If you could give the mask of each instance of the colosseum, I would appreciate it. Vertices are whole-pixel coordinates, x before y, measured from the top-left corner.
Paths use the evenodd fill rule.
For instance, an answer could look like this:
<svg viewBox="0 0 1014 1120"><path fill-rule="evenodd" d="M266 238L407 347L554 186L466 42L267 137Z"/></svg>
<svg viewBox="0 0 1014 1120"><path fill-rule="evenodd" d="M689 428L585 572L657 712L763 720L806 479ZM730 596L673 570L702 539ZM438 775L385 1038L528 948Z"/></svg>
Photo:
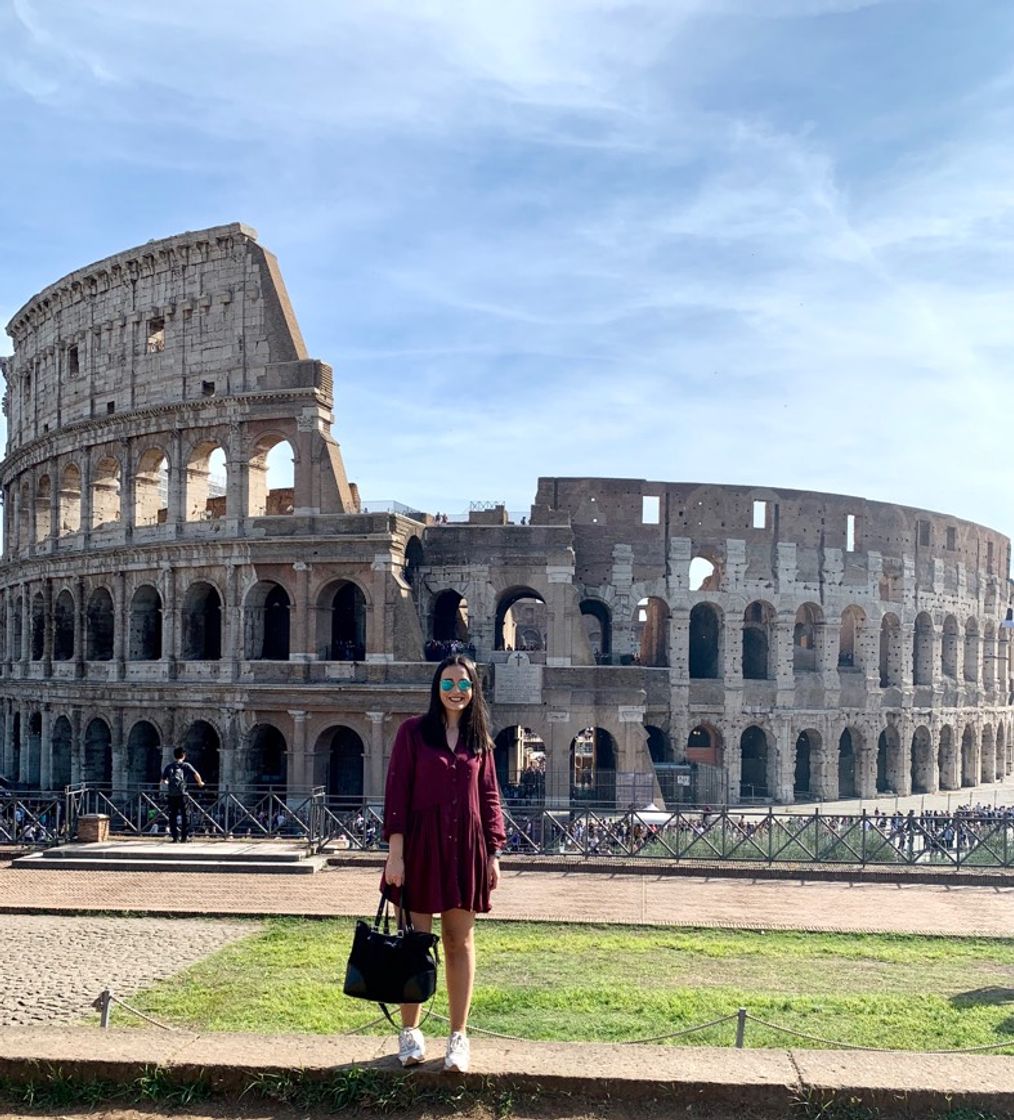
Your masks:
<svg viewBox="0 0 1014 1120"><path fill-rule="evenodd" d="M996 531L954 517L854 497L766 488L602 478L540 478L529 514L514 519L499 505L453 520L403 508L364 509L332 434L334 394L332 368L308 356L276 262L248 227L233 224L156 241L77 270L30 299L7 326L15 351L4 363L8 440L2 472L4 560L0 569L0 774L26 788L58 789L81 781L123 789L155 782L174 745L182 744L209 781L230 789L265 783L294 792L318 786L347 801L380 797L387 753L399 720L424 708L433 660L452 647L473 651L489 684L501 783L510 796L555 807L593 801L623 807L682 800L775 803L954 789L999 780L1012 771L1009 540ZM281 485L271 479L279 454L292 465Z"/></svg>

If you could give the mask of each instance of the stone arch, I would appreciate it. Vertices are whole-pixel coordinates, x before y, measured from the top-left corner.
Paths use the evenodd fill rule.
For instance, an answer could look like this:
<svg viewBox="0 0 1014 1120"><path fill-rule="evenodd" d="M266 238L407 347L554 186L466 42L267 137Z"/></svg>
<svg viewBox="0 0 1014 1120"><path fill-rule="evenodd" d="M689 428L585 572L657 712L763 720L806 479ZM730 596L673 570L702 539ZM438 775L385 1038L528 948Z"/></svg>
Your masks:
<svg viewBox="0 0 1014 1120"><path fill-rule="evenodd" d="M218 589L208 581L198 580L188 586L184 597L181 618L181 659L185 661L209 661L220 660L222 656L222 600Z"/></svg>
<svg viewBox="0 0 1014 1120"><path fill-rule="evenodd" d="M912 737L910 759L911 791L914 795L935 792L937 785L935 770L935 762L930 731L925 725L920 725L915 730Z"/></svg>
<svg viewBox="0 0 1014 1120"><path fill-rule="evenodd" d="M89 598L86 611L87 631L86 658L90 661L112 660L114 649L115 619L114 606L112 596L107 588L101 586L94 589Z"/></svg>
<svg viewBox="0 0 1014 1120"><path fill-rule="evenodd" d="M359 662L366 659L366 628L367 600L362 588L355 581L341 579L329 582L321 590L317 599L317 647L322 660Z"/></svg>
<svg viewBox="0 0 1014 1120"><path fill-rule="evenodd" d="M431 621L431 639L438 643L448 643L454 641L465 643L469 642L469 626L468 603L464 595L453 589L444 589L436 595L433 601Z"/></svg>
<svg viewBox="0 0 1014 1120"><path fill-rule="evenodd" d="M405 548L405 561L403 569L403 575L406 583L415 590L417 586L420 570L424 563L424 552L422 544L418 536L413 535L407 540Z"/></svg>
<svg viewBox="0 0 1014 1120"><path fill-rule="evenodd" d="M822 737L819 732L812 728L808 728L801 731L796 738L793 755L793 792L795 800L811 798L817 791L816 787L819 782L820 757L822 750Z"/></svg>
<svg viewBox="0 0 1014 1120"><path fill-rule="evenodd" d="M150 584L142 584L135 591L131 599L128 652L128 658L132 661L156 661L162 658L162 637L163 617L162 600L157 588Z"/></svg>
<svg viewBox="0 0 1014 1120"><path fill-rule="evenodd" d="M612 735L605 729L598 727L590 727L582 730L575 736L570 745L571 801L595 803L614 807L616 798L615 776L616 771L617 747Z"/></svg>
<svg viewBox="0 0 1014 1120"><path fill-rule="evenodd" d="M286 435L279 433L264 433L257 439L247 465L248 489L248 517L273 516L291 514L293 510L295 454L294 446Z"/></svg>
<svg viewBox="0 0 1014 1120"><path fill-rule="evenodd" d="M546 648L545 598L541 593L528 586L514 586L502 592L497 601L495 615L495 650L514 649L541 650ZM524 612L527 617L523 617L517 608L522 603L534 604Z"/></svg>
<svg viewBox="0 0 1014 1120"><path fill-rule="evenodd" d="M847 725L839 735L837 761L838 797L842 799L855 798L859 794L858 771L858 756L862 741L861 733Z"/></svg>
<svg viewBox="0 0 1014 1120"><path fill-rule="evenodd" d="M708 549L701 549L695 552L690 562L688 579L690 590L700 592L718 592L721 588L724 574L722 557Z"/></svg>
<svg viewBox="0 0 1014 1120"><path fill-rule="evenodd" d="M901 747L898 732L895 727L889 725L881 731L878 740L876 767L876 793L898 792L900 783L901 763L900 755Z"/></svg>
<svg viewBox="0 0 1014 1120"><path fill-rule="evenodd" d="M901 628L898 616L888 611L882 618L880 633L880 652L879 663L881 688L898 687L902 686L903 674Z"/></svg>
<svg viewBox="0 0 1014 1120"><path fill-rule="evenodd" d="M824 614L820 607L813 603L805 603L798 608L794 621L793 638L793 671L816 671L820 669L820 654L821 640L824 624Z"/></svg>
<svg viewBox="0 0 1014 1120"><path fill-rule="evenodd" d="M962 734L961 753L961 787L970 787L976 785L978 781L978 769L976 755L975 733L972 724L966 724Z"/></svg>
<svg viewBox="0 0 1014 1120"><path fill-rule="evenodd" d="M190 724L180 744L186 751L188 760L199 773L206 784L210 786L217 786L220 780L221 738L218 731L209 721L198 719Z"/></svg>
<svg viewBox="0 0 1014 1120"><path fill-rule="evenodd" d="M979 633L977 620L972 617L967 620L965 628L963 667L963 675L966 682L978 683L979 675L978 663L979 649Z"/></svg>
<svg viewBox="0 0 1014 1120"><path fill-rule="evenodd" d="M931 685L933 681L933 649L934 629L931 616L924 611L918 614L915 620L913 632L913 684L919 686Z"/></svg>
<svg viewBox="0 0 1014 1120"><path fill-rule="evenodd" d="M611 642L612 620L609 607L603 600L592 598L584 598L579 607L585 634L589 642L596 663L608 663L612 652Z"/></svg>
<svg viewBox="0 0 1014 1120"><path fill-rule="evenodd" d="M211 439L200 442L194 446L187 461L186 470L185 521L192 522L215 520L228 515L228 481L229 463L225 450L220 442Z"/></svg>
<svg viewBox="0 0 1014 1120"><path fill-rule="evenodd" d="M740 782L739 797L740 801L767 800L770 796L769 776L772 763L772 753L769 749L768 736L762 728L754 724L747 727L740 736Z"/></svg>
<svg viewBox="0 0 1014 1120"><path fill-rule="evenodd" d="M644 724L644 730L646 734L646 743L653 765L668 764L675 761L670 737L666 731L656 725Z"/></svg>
<svg viewBox="0 0 1014 1120"><path fill-rule="evenodd" d="M689 675L691 679L717 679L721 677L721 657L722 613L718 606L709 602L700 602L691 609L689 624Z"/></svg>
<svg viewBox="0 0 1014 1120"><path fill-rule="evenodd" d="M54 606L54 634L53 655L54 661L68 661L73 659L75 651L75 605L73 595L68 589L64 588L57 595Z"/></svg>
<svg viewBox="0 0 1014 1120"><path fill-rule="evenodd" d="M547 750L543 738L531 728L518 725L504 727L496 736L494 742L494 758L497 776L501 792L506 801L526 805L540 805L545 803Z"/></svg>
<svg viewBox="0 0 1014 1120"><path fill-rule="evenodd" d="M866 619L865 613L860 606L852 604L845 608L841 616L838 658L838 668L855 669L863 668L862 649L862 634Z"/></svg>
<svg viewBox="0 0 1014 1120"><path fill-rule="evenodd" d="M749 603L744 613L742 668L743 679L754 680L765 680L771 678L771 651L773 647L773 630L775 619L775 612L770 603L760 600Z"/></svg>
<svg viewBox="0 0 1014 1120"><path fill-rule="evenodd" d="M941 672L943 676L956 680L957 674L959 639L959 627L956 617L952 614L947 614L944 619L942 632L941 655Z"/></svg>
<svg viewBox="0 0 1014 1120"><path fill-rule="evenodd" d="M323 730L317 741L316 753L326 760L326 777L324 783L327 789L329 798L346 807L357 806L362 803L364 795L364 778L365 750L362 738L356 731L344 724Z"/></svg>
<svg viewBox="0 0 1014 1120"><path fill-rule="evenodd" d="M944 790L951 790L960 788L960 771L958 754L956 748L953 729L950 725L944 724L940 730L938 740L937 765L939 789Z"/></svg>
<svg viewBox="0 0 1014 1120"><path fill-rule="evenodd" d="M653 667L667 667L669 663L669 628L670 610L667 602L659 596L650 596L639 600L637 607L637 616L634 631L635 636L639 635L638 662L643 665Z"/></svg>
<svg viewBox="0 0 1014 1120"><path fill-rule="evenodd" d="M162 739L158 728L149 720L138 720L131 728L128 735L126 749L127 783L132 786L157 786L160 780L162 768Z"/></svg>
<svg viewBox="0 0 1014 1120"><path fill-rule="evenodd" d="M103 718L95 717L87 724L83 741L82 780L88 784L110 786L112 782L112 741L110 727Z"/></svg>
<svg viewBox="0 0 1014 1120"><path fill-rule="evenodd" d="M282 731L271 723L259 722L247 733L241 774L237 776L241 785L267 786L278 792L284 793L287 787L287 758L288 752L286 739Z"/></svg>
<svg viewBox="0 0 1014 1120"><path fill-rule="evenodd" d="M121 485L121 470L119 461L113 456L106 455L98 459L94 468L91 486L92 504L92 528L96 529L119 522L121 513L120 495Z"/></svg>
<svg viewBox="0 0 1014 1120"><path fill-rule="evenodd" d="M260 580L248 592L244 606L244 656L249 660L288 661L290 653L290 628L291 602L289 594L281 584L272 580Z"/></svg>
<svg viewBox="0 0 1014 1120"><path fill-rule="evenodd" d="M71 723L67 716L61 714L53 722L51 734L51 784L54 789L60 789L70 785L72 781L72 753L73 733Z"/></svg>
<svg viewBox="0 0 1014 1120"><path fill-rule="evenodd" d="M67 463L61 473L58 500L58 536L64 536L74 534L80 531L81 525L81 470L75 463Z"/></svg>
<svg viewBox="0 0 1014 1120"><path fill-rule="evenodd" d="M36 481L35 500L35 542L42 542L49 538L52 531L52 484L49 474L44 474Z"/></svg>
<svg viewBox="0 0 1014 1120"><path fill-rule="evenodd" d="M31 645L30 656L32 661L38 661L42 660L45 648L46 626L46 618L45 601L41 592L37 591L33 594L31 604Z"/></svg>
<svg viewBox="0 0 1014 1120"><path fill-rule="evenodd" d="M687 762L717 767L723 765L723 740L720 731L710 723L701 723L692 729L688 736L686 748Z"/></svg>
<svg viewBox="0 0 1014 1120"><path fill-rule="evenodd" d="M168 514L168 499L170 491L170 467L168 457L163 448L155 446L146 449L139 455L134 474L134 525L138 527L152 526L166 522Z"/></svg>
<svg viewBox="0 0 1014 1120"><path fill-rule="evenodd" d="M983 727L981 733L980 760L980 771L979 780L983 783L993 782L996 778L995 765L995 739L992 725L987 723Z"/></svg>

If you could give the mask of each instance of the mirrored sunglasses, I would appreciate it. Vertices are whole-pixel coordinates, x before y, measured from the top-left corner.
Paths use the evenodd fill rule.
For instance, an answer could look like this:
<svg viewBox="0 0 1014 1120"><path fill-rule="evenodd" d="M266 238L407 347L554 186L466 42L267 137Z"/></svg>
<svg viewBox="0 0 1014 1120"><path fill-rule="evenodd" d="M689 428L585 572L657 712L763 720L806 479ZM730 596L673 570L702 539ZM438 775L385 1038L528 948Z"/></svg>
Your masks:
<svg viewBox="0 0 1014 1120"><path fill-rule="evenodd" d="M468 678L464 678L456 682L460 692L467 693L472 689L472 683ZM443 692L448 693L452 691L455 686L455 682L449 679L442 679L440 683L440 687Z"/></svg>

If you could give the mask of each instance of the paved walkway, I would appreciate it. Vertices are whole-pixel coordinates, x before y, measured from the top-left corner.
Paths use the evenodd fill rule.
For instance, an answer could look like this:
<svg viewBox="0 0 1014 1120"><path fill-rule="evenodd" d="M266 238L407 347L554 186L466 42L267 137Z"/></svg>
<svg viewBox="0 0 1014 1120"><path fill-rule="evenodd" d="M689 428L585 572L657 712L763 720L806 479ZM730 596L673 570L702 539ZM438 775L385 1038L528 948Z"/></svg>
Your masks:
<svg viewBox="0 0 1014 1120"><path fill-rule="evenodd" d="M494 917L507 920L652 924L702 927L999 936L1014 936L1014 887L765 880L684 877L669 875L544 871L513 868L507 863L501 887L494 896ZM289 876L222 873L31 871L0 867L0 913L121 912L187 916L294 915L321 917L356 916L373 910L379 879L378 867L345 866L310 875Z"/></svg>

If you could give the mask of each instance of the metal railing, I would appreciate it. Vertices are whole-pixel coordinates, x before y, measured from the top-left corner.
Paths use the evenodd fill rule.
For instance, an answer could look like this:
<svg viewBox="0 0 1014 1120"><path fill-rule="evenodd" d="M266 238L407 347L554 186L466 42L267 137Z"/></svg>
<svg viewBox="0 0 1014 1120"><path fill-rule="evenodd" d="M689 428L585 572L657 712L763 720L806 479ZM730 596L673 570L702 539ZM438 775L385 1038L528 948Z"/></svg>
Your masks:
<svg viewBox="0 0 1014 1120"><path fill-rule="evenodd" d="M590 806L552 808L538 803L508 802L504 808L508 853L519 855L678 861L907 866L944 868L1014 868L1014 807L985 812L863 812L859 814L788 813L775 810L690 808L632 811ZM356 852L383 848L383 804L329 797L322 786L299 790L266 787L189 790L186 796L191 836L239 839L290 839L304 843L311 854L329 846ZM165 798L155 786L116 790L104 786L81 785L57 792L8 793L0 797L0 843L42 846L74 839L81 815L106 814L113 836L165 835L168 823Z"/></svg>

